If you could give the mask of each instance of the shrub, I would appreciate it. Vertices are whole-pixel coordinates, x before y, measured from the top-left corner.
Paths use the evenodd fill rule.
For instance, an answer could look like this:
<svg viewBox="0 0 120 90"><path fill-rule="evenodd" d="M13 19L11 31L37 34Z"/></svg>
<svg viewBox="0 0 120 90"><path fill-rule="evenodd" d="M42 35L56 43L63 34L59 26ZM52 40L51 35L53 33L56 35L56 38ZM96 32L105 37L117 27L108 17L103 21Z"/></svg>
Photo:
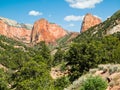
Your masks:
<svg viewBox="0 0 120 90"><path fill-rule="evenodd" d="M56 88L55 90L57 89L58 90L62 90L70 84L69 77L64 77L57 79L54 83L56 84L54 84Z"/></svg>
<svg viewBox="0 0 120 90"><path fill-rule="evenodd" d="M87 78L83 84L80 90L106 90L107 86L107 82L100 77L98 76L91 76Z"/></svg>

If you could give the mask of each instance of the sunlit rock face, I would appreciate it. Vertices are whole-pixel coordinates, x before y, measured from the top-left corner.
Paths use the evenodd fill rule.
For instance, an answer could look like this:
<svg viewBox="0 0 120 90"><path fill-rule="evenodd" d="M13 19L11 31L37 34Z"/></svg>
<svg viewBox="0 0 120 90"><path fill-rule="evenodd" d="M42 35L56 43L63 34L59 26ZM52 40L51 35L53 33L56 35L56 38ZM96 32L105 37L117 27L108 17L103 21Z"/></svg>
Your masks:
<svg viewBox="0 0 120 90"><path fill-rule="evenodd" d="M8 37L11 38L18 40L23 42L28 43L30 42L30 38L31 32L33 30L31 30L33 26L29 24L20 24L15 21L7 19L7 18L0 17L0 34Z"/></svg>
<svg viewBox="0 0 120 90"><path fill-rule="evenodd" d="M39 43L41 41L45 41L47 43L55 43L57 39L58 39L66 35L67 33L63 28L56 24L50 23L46 20L45 19L41 19L37 21L34 23L34 24L31 35L31 42L35 43Z"/></svg>
<svg viewBox="0 0 120 90"><path fill-rule="evenodd" d="M84 32L90 28L91 27L101 23L101 19L91 14L86 14L83 20L82 27L81 26L81 31L79 32Z"/></svg>
<svg viewBox="0 0 120 90"><path fill-rule="evenodd" d="M120 32L120 24L119 24L115 26L111 29L107 31L107 35L113 34L119 32Z"/></svg>

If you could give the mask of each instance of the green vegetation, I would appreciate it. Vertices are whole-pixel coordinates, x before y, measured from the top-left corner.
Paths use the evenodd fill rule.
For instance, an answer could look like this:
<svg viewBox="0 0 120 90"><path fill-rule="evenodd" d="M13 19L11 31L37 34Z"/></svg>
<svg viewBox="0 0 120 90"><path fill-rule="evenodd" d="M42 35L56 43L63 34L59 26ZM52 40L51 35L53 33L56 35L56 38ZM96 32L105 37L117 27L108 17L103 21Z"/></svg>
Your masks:
<svg viewBox="0 0 120 90"><path fill-rule="evenodd" d="M45 44L46 43L42 42L34 47L27 47L23 44L14 40L7 38L3 36L0 36L0 64L1 64L9 70L6 70L6 73L3 73L3 71L0 71L2 76L0 78L0 88L3 90L8 90L6 89L8 86L8 89L25 90L52 90L54 89L50 89L54 86L54 80L52 80L49 74L51 65L51 57L50 52L48 48Z"/></svg>
<svg viewBox="0 0 120 90"><path fill-rule="evenodd" d="M90 41L92 39L100 39L105 36L106 36L107 32L108 31L112 28L120 23L119 21L120 19L120 10L118 11L114 14L112 15L114 16L112 16L102 23L100 23L100 24L90 28L85 32L80 34L77 38L74 39L75 42L82 42L88 40L86 41Z"/></svg>
<svg viewBox="0 0 120 90"><path fill-rule="evenodd" d="M67 65L71 66L71 70L72 74L70 75L71 79L71 81L73 81L83 74L84 73L86 73L90 68L94 68L98 66L98 64L116 63L120 63L119 58L120 60L120 55L119 57L120 51L119 53L120 49L120 39L118 37L114 37L115 35L113 36L107 36L103 38L100 39L102 40L91 39L91 41L86 41L78 43L76 42L72 44L70 48L66 53L65 60L67 61Z"/></svg>
<svg viewBox="0 0 120 90"><path fill-rule="evenodd" d="M51 65L55 66L63 62L64 62L64 52L59 48L58 47L57 51L54 56L53 64Z"/></svg>
<svg viewBox="0 0 120 90"><path fill-rule="evenodd" d="M73 42L68 50L65 55L65 61L67 61L67 62L66 66L70 66L71 68L70 72L71 71L70 79L71 83L73 81L85 73L91 68L94 68L98 66L98 64L116 63L120 63L120 55L119 57L120 51L120 33L115 33L112 35L110 35L106 36L106 30L111 30L109 29L113 27L118 24L119 24L118 19L119 21L120 11L119 11L116 13L110 18L104 22L98 25L91 28L85 32L80 34L77 38L74 39L74 42Z"/></svg>
<svg viewBox="0 0 120 90"><path fill-rule="evenodd" d="M1 35L0 38L0 64L6 68L6 70L5 71L0 69L0 90L13 90L11 89L18 90L61 90L66 86L69 84L69 79L66 78L68 77L63 77L63 79L53 80L50 75L50 73L51 67L53 63L56 65L62 62L60 59L64 58L62 57L64 56L62 51L60 50L58 50L58 54L56 53L54 60L53 60L49 49L45 43L46 42L41 42L33 47L28 47L22 43L16 41ZM60 54L62 55L59 55Z"/></svg>
<svg viewBox="0 0 120 90"><path fill-rule="evenodd" d="M9 90L8 84L8 80L7 73L4 72L4 70L0 69L0 90Z"/></svg>
<svg viewBox="0 0 120 90"><path fill-rule="evenodd" d="M69 78L67 77L63 77L58 79L55 81L55 88L56 86L55 90L62 90L70 84Z"/></svg>
<svg viewBox="0 0 120 90"><path fill-rule="evenodd" d="M107 31L109 30L116 25L119 24L120 12L119 10L117 13L116 13L110 18L106 21L98 25L91 28L87 31L81 34L76 38L74 39L70 45L66 44L66 42L69 38L70 36L69 35L65 37L58 40L59 45L60 44L55 55L51 55L50 49L48 47L45 43L46 42L41 42L33 47L29 47L25 45L24 44L11 39L7 38L4 36L0 35L0 65L4 66L7 69L5 70L0 69L0 89L3 90L62 90L75 80L89 71L89 69L93 68L98 67L99 64L106 64L110 63L119 64L120 62L120 33L116 33L112 35L106 35ZM102 78L96 77L89 77L85 82L81 90L104 90L107 86L106 82L101 79ZM50 71L52 66L58 65L58 67L60 63L63 72L65 69L69 71L69 75L55 80L52 79L50 75ZM111 69L110 73L112 73L118 69L114 68L112 69Z"/></svg>
<svg viewBox="0 0 120 90"><path fill-rule="evenodd" d="M38 63L34 61L30 61L26 63L19 71L20 72L18 72L13 76L15 77L13 77L16 82L15 81L16 89L18 90L22 89L23 90L50 90L51 86L52 88L51 83L53 82L51 82L52 80L50 76L49 75L49 70L46 64L40 61Z"/></svg>
<svg viewBox="0 0 120 90"><path fill-rule="evenodd" d="M98 76L90 76L92 77L88 77L83 84L80 90L106 90L107 88L107 82L100 77Z"/></svg>

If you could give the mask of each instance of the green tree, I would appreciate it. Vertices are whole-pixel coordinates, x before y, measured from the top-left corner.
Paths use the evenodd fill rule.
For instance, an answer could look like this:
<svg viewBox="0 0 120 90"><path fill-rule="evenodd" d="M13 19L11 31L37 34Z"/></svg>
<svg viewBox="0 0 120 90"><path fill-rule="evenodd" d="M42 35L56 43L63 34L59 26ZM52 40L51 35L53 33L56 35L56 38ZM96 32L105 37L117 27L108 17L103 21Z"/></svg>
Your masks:
<svg viewBox="0 0 120 90"><path fill-rule="evenodd" d="M66 57L64 58L69 62L66 64L71 66L71 74L72 72L71 77L71 79L72 81L76 79L85 72L89 70L91 68L96 67L99 62L98 53L97 55L98 50L96 46L92 43L88 44L89 43L79 43L81 44L77 43L74 43L70 48L68 52L67 53Z"/></svg>
<svg viewBox="0 0 120 90"><path fill-rule="evenodd" d="M8 87L9 83L8 85L8 79L7 75L2 68L1 70L0 68L0 90L10 90Z"/></svg>
<svg viewBox="0 0 120 90"><path fill-rule="evenodd" d="M50 50L49 49L45 43L44 41L42 42L41 42L34 47L36 50L36 52L35 52L37 55L41 55L49 66L51 66L52 61L51 56Z"/></svg>
<svg viewBox="0 0 120 90"><path fill-rule="evenodd" d="M63 77L58 79L54 82L56 90L62 90L67 87L70 83L70 82L68 77Z"/></svg>
<svg viewBox="0 0 120 90"><path fill-rule="evenodd" d="M57 65L63 62L64 60L64 53L59 47L58 49L54 56L53 65Z"/></svg>
<svg viewBox="0 0 120 90"><path fill-rule="evenodd" d="M49 74L49 71L47 67L47 64L43 62L40 62L38 63L32 60L30 61L23 66L15 75L14 78L15 76L16 85L15 85L17 90L22 90L20 89L27 90L47 90L47 89L49 90L50 86L51 86L52 80Z"/></svg>

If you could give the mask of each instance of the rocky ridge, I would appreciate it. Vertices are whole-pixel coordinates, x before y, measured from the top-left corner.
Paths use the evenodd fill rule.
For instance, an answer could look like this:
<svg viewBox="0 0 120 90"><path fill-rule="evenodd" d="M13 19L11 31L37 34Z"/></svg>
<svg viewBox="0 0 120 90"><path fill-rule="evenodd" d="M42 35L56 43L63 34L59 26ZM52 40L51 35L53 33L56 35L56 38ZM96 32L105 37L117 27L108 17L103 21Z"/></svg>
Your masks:
<svg viewBox="0 0 120 90"><path fill-rule="evenodd" d="M2 17L0 17L0 34L6 36L10 38L14 38L13 39L21 41L25 43L30 43L31 40L32 43L36 42L34 43L39 43L41 41L45 41L47 43L56 43L56 40L67 35L67 31L65 31L62 27L58 25L53 23L49 23L47 20L43 19L39 20L35 22L34 27L32 26L34 25L29 24L25 24L21 23L21 24L16 21L12 20Z"/></svg>
<svg viewBox="0 0 120 90"><path fill-rule="evenodd" d="M56 24L52 24L48 22L48 21L44 19L39 19L41 20L36 21L33 27L31 35L31 42L34 43L39 43L40 41L44 41L48 43L55 43L57 39L58 39L65 36L66 34L67 36L67 30L66 32L63 28Z"/></svg>
<svg viewBox="0 0 120 90"><path fill-rule="evenodd" d="M101 23L101 19L93 15L88 13L89 14L86 14L83 20L82 26L81 27L81 31L79 32L84 32L90 28L91 27Z"/></svg>
<svg viewBox="0 0 120 90"><path fill-rule="evenodd" d="M25 24L21 23L21 24L14 20L11 20L7 18L1 17L0 16L0 20L1 20L5 23L10 26L21 28L25 28L29 30L32 30L33 25L31 24Z"/></svg>
<svg viewBox="0 0 120 90"><path fill-rule="evenodd" d="M6 18L0 17L0 34L8 37L11 38L18 40L23 42L28 43L30 42L30 37L31 33L32 25L22 24L17 23L16 21L10 20Z"/></svg>

